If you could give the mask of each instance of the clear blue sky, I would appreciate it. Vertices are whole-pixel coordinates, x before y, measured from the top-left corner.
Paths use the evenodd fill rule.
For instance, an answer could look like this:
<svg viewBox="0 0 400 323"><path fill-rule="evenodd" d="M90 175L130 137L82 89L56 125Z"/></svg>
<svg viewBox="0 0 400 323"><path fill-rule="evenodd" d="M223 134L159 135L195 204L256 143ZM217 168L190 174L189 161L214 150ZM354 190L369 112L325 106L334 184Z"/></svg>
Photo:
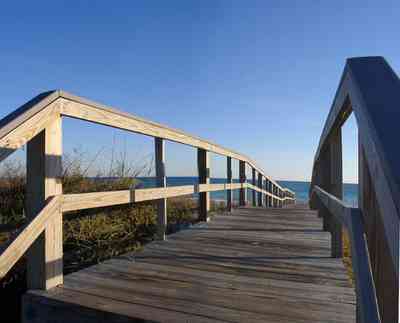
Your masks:
<svg viewBox="0 0 400 323"><path fill-rule="evenodd" d="M62 1L10 1L2 3L0 15L0 118L41 91L59 88L192 133L251 156L276 179L308 180L310 176L313 158L321 131L347 57L377 55L385 56L396 71L400 71L400 1L363 1ZM127 134L100 126L84 126L81 121L65 121L65 151L78 147L92 154L103 147L107 151L115 140L121 148L125 143L131 158L139 160L152 153L152 140L139 135ZM171 143L167 148L168 175L191 175L196 170L194 149ZM356 126L352 121L345 128L345 181L356 181ZM223 176L225 163L222 158L212 158L215 163L213 176Z"/></svg>

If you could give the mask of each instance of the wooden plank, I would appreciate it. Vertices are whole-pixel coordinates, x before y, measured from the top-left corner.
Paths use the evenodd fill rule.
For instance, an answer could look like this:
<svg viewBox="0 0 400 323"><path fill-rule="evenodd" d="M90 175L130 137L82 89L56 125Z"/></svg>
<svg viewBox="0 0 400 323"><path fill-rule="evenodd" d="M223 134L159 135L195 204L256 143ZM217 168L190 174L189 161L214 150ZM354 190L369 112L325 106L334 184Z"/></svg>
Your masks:
<svg viewBox="0 0 400 323"><path fill-rule="evenodd" d="M202 149L198 149L198 153L197 157L198 163L198 167L199 185L203 184L210 185L210 160L208 151ZM199 192L199 221L208 221L208 213L210 209L210 194L207 190L207 192Z"/></svg>
<svg viewBox="0 0 400 323"><path fill-rule="evenodd" d="M34 217L29 220L14 236L7 244L2 246L0 254L0 279L4 277L15 264L25 253L28 249L45 229L48 222L53 218L59 214L61 199L60 195L59 196L51 197L47 200L44 208Z"/></svg>
<svg viewBox="0 0 400 323"><path fill-rule="evenodd" d="M268 201L269 203L269 198L268 194L264 194L264 196L265 202L264 200L265 207L268 207L269 206ZM266 193L268 189L268 179L265 179L265 183L264 190Z"/></svg>
<svg viewBox="0 0 400 323"><path fill-rule="evenodd" d="M254 207L257 206L256 195L256 190L252 190L252 204ZM256 186L256 171L253 167L252 169L252 185L255 186Z"/></svg>
<svg viewBox="0 0 400 323"><path fill-rule="evenodd" d="M155 160L156 178L157 186L162 188L166 188L166 181L165 158L165 146L163 138L155 138ZM157 200L157 235L160 240L165 240L166 235L167 221L167 202L166 198Z"/></svg>
<svg viewBox="0 0 400 323"><path fill-rule="evenodd" d="M4 134L0 139L0 162L9 156L11 153L20 148L30 140L44 130L48 124L52 122L59 114L60 110L60 105L58 102L54 102L47 104L47 100L45 100L45 108L40 105L34 107L34 111L30 111L28 118L24 115L9 123L6 123L3 128L0 128L0 134ZM33 112L39 110L36 114ZM0 123L4 123L2 120Z"/></svg>
<svg viewBox="0 0 400 323"><path fill-rule="evenodd" d="M82 315L87 323L101 321L106 317L113 321L132 319L165 322L290 322L309 323L324 322L355 323L355 295L347 277L343 264L339 259L330 258L329 234L320 230L320 224L315 212L299 209L238 208L228 215L215 215L210 222L196 225L191 228L169 236L168 241L155 241L146 245L142 251L128 254L66 276L64 285L55 292L42 293L37 291L31 292L25 297L23 314L35 312L37 319L25 322L36 322L46 314L46 323L56 319L61 323L65 321L74 321ZM66 313L61 318L57 313Z"/></svg>
<svg viewBox="0 0 400 323"><path fill-rule="evenodd" d="M247 187L246 183L234 183L230 184L206 184L190 185L176 186L161 188L153 188L129 190L87 193L69 194L63 194L62 212L67 212L85 209L104 207L139 202L162 199L180 196L191 195L196 193L239 189Z"/></svg>
<svg viewBox="0 0 400 323"><path fill-rule="evenodd" d="M53 196L62 194L62 186L61 182L62 168L61 160L62 152L62 139L61 118L58 117L47 124L46 129L41 132L28 142L27 151L27 179L26 214L28 219L33 219L43 207L47 198ZM46 227L43 234L33 243L28 252L27 276L28 288L35 289L49 289L63 283L63 258L62 245L63 241L62 230L62 214L59 210L50 221L46 223Z"/></svg>
<svg viewBox="0 0 400 323"><path fill-rule="evenodd" d="M368 250L366 238L364 234L364 226L361 211L357 209L346 207L343 202L316 186L314 190L325 206L348 230L350 236L350 240L352 260L356 283L358 302L358 315L362 322L381 322L378 303L376 296L376 291L370 263L370 258ZM396 311L385 312L387 317L395 315ZM389 299L388 302L393 302L393 299Z"/></svg>
<svg viewBox="0 0 400 323"><path fill-rule="evenodd" d="M330 162L329 192L335 196L339 199L343 199L343 177L342 154L342 141L341 128L338 128L335 132L331 134L330 139L330 156L329 154ZM332 236L331 243L332 256L334 257L341 258L343 255L343 242L342 233L343 229L341 223L335 219L332 219L331 224L331 232Z"/></svg>
<svg viewBox="0 0 400 323"><path fill-rule="evenodd" d="M364 150L361 142L359 144L359 205L362 210L364 229L367 237L368 245L376 291L380 305L380 312L383 322L396 322L397 316L398 290L398 277L393 266L388 246L389 242L385 234L384 222L375 191L373 183L365 157Z"/></svg>
<svg viewBox="0 0 400 323"><path fill-rule="evenodd" d="M227 157L227 183L228 185L232 184L232 159L231 157ZM227 190L227 211L230 212L232 211L232 194L231 190Z"/></svg>
<svg viewBox="0 0 400 323"><path fill-rule="evenodd" d="M370 260L366 238L363 228L363 224L362 215L359 209L347 208L345 217L348 219L348 226L351 237L351 250L353 269L355 274L357 297L361 322L380 323L381 321L378 302L376 296L375 284L373 279Z"/></svg>
<svg viewBox="0 0 400 323"><path fill-rule="evenodd" d="M398 321L400 304L399 291L399 272L400 190L400 171L398 166L400 162L400 155L397 149L393 149L394 141L398 132L398 119L400 112L395 107L400 101L400 80L383 57L364 57L348 59L332 106L325 124L314 160L313 181L312 187L320 175L316 168L324 150L329 142L329 138L335 130L340 127L347 118L352 110L356 118L359 131L359 141L364 154L361 169L368 168L372 181L365 186L361 177L360 194L361 200L360 206L367 217L367 233L369 241L375 241L371 244L371 255L372 267L375 273L379 303L387 310L380 309L384 321ZM379 257L374 256L376 249L388 251L388 257L378 251ZM395 286L396 290L388 292ZM376 271L380 271L380 275L376 275ZM384 317L384 311L389 317ZM365 198L370 194L370 199Z"/></svg>
<svg viewBox="0 0 400 323"><path fill-rule="evenodd" d="M262 174L259 173L258 176L258 182L257 184L260 189L261 191L262 189L262 183L263 179ZM264 206L262 204L262 191L260 192L258 192L258 206L260 207Z"/></svg>
<svg viewBox="0 0 400 323"><path fill-rule="evenodd" d="M247 183L246 182L246 162L242 160L239 160L239 180L241 184ZM247 189L245 188L241 188L239 198L239 205L242 206L246 205L247 201Z"/></svg>
<svg viewBox="0 0 400 323"><path fill-rule="evenodd" d="M244 155L215 144L211 142L188 134L180 130L171 128L136 116L119 111L116 109L79 97L63 91L60 93L62 109L62 114L66 116L76 118L110 126L150 136L163 138L172 141L188 145L221 155L244 161L259 172L270 179L275 185L280 186L251 159Z"/></svg>

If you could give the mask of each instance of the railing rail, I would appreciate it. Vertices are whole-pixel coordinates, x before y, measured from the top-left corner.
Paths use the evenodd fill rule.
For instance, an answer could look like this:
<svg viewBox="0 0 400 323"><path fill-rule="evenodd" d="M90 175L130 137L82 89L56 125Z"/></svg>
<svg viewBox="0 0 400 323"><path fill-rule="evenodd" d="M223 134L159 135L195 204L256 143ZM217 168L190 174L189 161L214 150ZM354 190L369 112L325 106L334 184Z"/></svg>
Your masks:
<svg viewBox="0 0 400 323"><path fill-rule="evenodd" d="M332 256L342 257L342 222L330 216L329 208L319 205L314 190L320 193L319 196L329 201L331 211L336 207L336 215L342 213L343 205L334 201L333 196L341 200L343 196L342 161L342 148L341 127L352 112L357 122L359 147L358 206L360 210L360 216L352 216L351 219L357 219L361 217L366 237L377 298L382 322L388 323L399 322L399 239L400 217L400 153L396 146L399 135L400 105L400 80L383 57L366 57L348 59L341 80L322 132L314 160L312 179L310 190L310 206L319 209L319 214L324 220L324 229L332 233ZM362 298L362 290L357 290L358 296ZM322 194L321 189L331 195ZM357 224L357 230L361 225L360 220ZM358 270L369 270L369 268L359 268ZM370 322L367 317L363 322ZM353 215L358 211L350 211ZM359 257L357 252L353 257ZM360 258L354 261L361 262Z"/></svg>
<svg viewBox="0 0 400 323"><path fill-rule="evenodd" d="M361 321L367 323L381 323L375 287L371 269L370 260L361 211L360 209L346 206L343 202L325 191L318 186L314 186L313 191L323 205L329 212L333 216L346 228L349 235L351 246L352 263L355 276L358 309Z"/></svg>
<svg viewBox="0 0 400 323"><path fill-rule="evenodd" d="M210 204L209 192L227 190L227 208L230 212L232 205L232 190L240 189L240 205L246 204L248 188L259 193L259 206L262 206L262 195L265 195L265 206L281 207L296 200L293 192L281 186L271 178L248 157L218 145L175 129L164 126L61 91L45 92L33 99L0 121L0 162L27 143L27 176L26 213L29 221L27 225L8 247L0 252L0 278L5 275L10 268L28 250L28 288L49 289L62 283L62 216L63 212L125 204L153 200L157 201L157 211L158 237L164 240L167 222L166 198L199 193L199 220L207 221ZM62 117L71 117L153 137L155 141L155 155L157 188L75 194L63 194L61 181L62 167L61 163L62 151ZM199 184L170 187L166 187L165 139L198 148L198 162ZM210 152L225 156L227 160L227 184L210 184ZM253 185L246 182L246 165L250 166L254 173L258 173L258 185ZM239 159L239 183L232 183L232 159Z"/></svg>

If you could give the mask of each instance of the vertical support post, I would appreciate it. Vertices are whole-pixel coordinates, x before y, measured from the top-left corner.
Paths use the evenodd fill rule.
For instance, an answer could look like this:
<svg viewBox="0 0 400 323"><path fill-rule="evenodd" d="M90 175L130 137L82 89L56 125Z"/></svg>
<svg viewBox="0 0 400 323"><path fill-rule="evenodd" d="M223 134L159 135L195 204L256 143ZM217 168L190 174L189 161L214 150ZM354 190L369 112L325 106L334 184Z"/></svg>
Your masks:
<svg viewBox="0 0 400 323"><path fill-rule="evenodd" d="M258 188L262 189L262 174L260 173L258 173ZM261 207L262 207L262 192L258 192L258 206Z"/></svg>
<svg viewBox="0 0 400 323"><path fill-rule="evenodd" d="M268 191L268 180L269 179L265 178L265 183L264 190L267 191ZM268 196L269 195L265 194L265 206L267 209L268 205Z"/></svg>
<svg viewBox="0 0 400 323"><path fill-rule="evenodd" d="M268 207L272 207L273 205L273 201L272 196L269 196L268 201ZM268 181L268 192L271 193L272 193L272 183L269 179Z"/></svg>
<svg viewBox="0 0 400 323"><path fill-rule="evenodd" d="M342 141L341 128L339 128L331 135L330 144L330 188L329 193L330 193L340 199L344 198L343 197L343 182L342 151ZM332 217L331 220L331 235L332 233L331 241L332 257L339 258L343 257L342 226L339 221Z"/></svg>
<svg viewBox="0 0 400 323"><path fill-rule="evenodd" d="M252 168L252 185L255 186L256 186L256 172L255 168ZM252 193L252 204L254 208L256 205L256 192L253 188Z"/></svg>
<svg viewBox="0 0 400 323"><path fill-rule="evenodd" d="M209 152L203 149L198 148L198 166L199 184L210 184L210 169ZM199 221L208 221L208 212L210 209L210 192L200 192L199 195Z"/></svg>
<svg viewBox="0 0 400 323"><path fill-rule="evenodd" d="M275 209L277 207L276 202L276 197L275 199L276 193L276 187L273 183L272 186L272 192L274 196L273 197L272 205Z"/></svg>
<svg viewBox="0 0 400 323"><path fill-rule="evenodd" d="M157 187L166 187L166 182L165 159L165 146L163 138L155 138L155 159L156 181ZM167 218L167 199L163 198L156 201L157 207L157 238L160 240L166 240Z"/></svg>
<svg viewBox="0 0 400 323"><path fill-rule="evenodd" d="M245 161L241 161L240 159L239 164L239 177L241 185L246 183L246 165ZM239 205L241 206L245 206L247 201L247 189L246 187L242 187L240 190L240 196Z"/></svg>
<svg viewBox="0 0 400 323"><path fill-rule="evenodd" d="M393 212L386 201L379 201L375 185L377 173L376 169L370 168L366 154L367 147L366 147L363 139L366 137L365 130L359 128L359 165L358 169L359 173L358 184L358 206L362 213L362 219L363 227L367 240L370 263L375 285L377 298L382 322L399 322L400 303L399 302L400 297L399 262L399 221L395 212ZM389 231L384 227L390 223L391 230Z"/></svg>
<svg viewBox="0 0 400 323"><path fill-rule="evenodd" d="M49 197L62 194L62 184L61 180L62 172L62 124L61 117L58 116L48 124L46 128L27 143L27 175L25 211L28 219L33 219L44 206L46 201ZM27 281L28 289L38 289L47 290L63 283L63 246L62 213L60 208L50 221L47 223L44 231L33 244L30 248L27 255Z"/></svg>
<svg viewBox="0 0 400 323"><path fill-rule="evenodd" d="M231 157L227 157L227 184L232 184L232 159ZM230 212L232 211L232 190L227 190L227 211Z"/></svg>

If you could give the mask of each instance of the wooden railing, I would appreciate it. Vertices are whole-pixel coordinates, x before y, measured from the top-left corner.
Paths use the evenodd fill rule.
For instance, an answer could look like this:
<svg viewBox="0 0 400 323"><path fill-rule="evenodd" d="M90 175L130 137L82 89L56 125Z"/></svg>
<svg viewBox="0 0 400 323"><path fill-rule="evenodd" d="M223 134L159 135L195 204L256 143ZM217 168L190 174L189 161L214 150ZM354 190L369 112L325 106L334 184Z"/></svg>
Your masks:
<svg viewBox="0 0 400 323"><path fill-rule="evenodd" d="M400 131L399 125L400 115L400 80L383 58L379 57L351 58L346 64L340 84L323 130L315 157L310 192L310 206L317 209L324 222L324 229L332 233L332 256L341 257L343 252L342 241L342 224L348 229L352 244L352 258L357 286L358 308L358 319L362 322L378 322L379 316L375 314L375 307L373 299L376 295L381 321L387 323L399 322L399 240L400 196L400 154L396 144ZM359 162L358 209L348 209L339 200L343 199L341 127L347 119L352 111L357 121L359 138ZM363 241L362 232L365 232L367 247Z"/></svg>
<svg viewBox="0 0 400 323"><path fill-rule="evenodd" d="M316 185L313 191L323 205L319 206L328 210L330 214L334 216L337 221L346 228L350 239L352 259L352 263L355 279L357 298L357 303L359 311L359 319L361 322L376 323L381 323L378 305L376 297L376 292L371 269L367 243L363 227L363 221L360 209L348 207L340 200L325 191Z"/></svg>
<svg viewBox="0 0 400 323"><path fill-rule="evenodd" d="M167 224L166 198L199 193L199 219L207 222L210 205L210 192L227 190L227 210L232 211L232 190L240 189L240 205L245 205L247 201L247 189L253 190L254 194L258 194L258 206L281 207L295 201L294 193L280 185L269 177L251 160L243 155L210 142L171 128L124 113L61 91L42 93L0 121L0 162L23 145L27 143L27 164L26 213L28 222L0 252L0 279L4 276L18 260L27 252L27 270L28 288L39 289L48 289L63 283L63 275L62 216L64 212L153 200L157 201L158 239L165 239L165 232ZM63 194L61 181L62 167L62 117L71 117L150 136L155 137L155 155L157 188L138 189L119 191L78 194ZM198 149L198 166L199 184L170 187L166 187L165 147L164 140L168 140L194 147ZM210 152L227 157L227 184L210 184ZM252 168L254 177L258 172L258 182L251 184L246 182L246 164ZM239 160L239 183L233 183L232 159Z"/></svg>

